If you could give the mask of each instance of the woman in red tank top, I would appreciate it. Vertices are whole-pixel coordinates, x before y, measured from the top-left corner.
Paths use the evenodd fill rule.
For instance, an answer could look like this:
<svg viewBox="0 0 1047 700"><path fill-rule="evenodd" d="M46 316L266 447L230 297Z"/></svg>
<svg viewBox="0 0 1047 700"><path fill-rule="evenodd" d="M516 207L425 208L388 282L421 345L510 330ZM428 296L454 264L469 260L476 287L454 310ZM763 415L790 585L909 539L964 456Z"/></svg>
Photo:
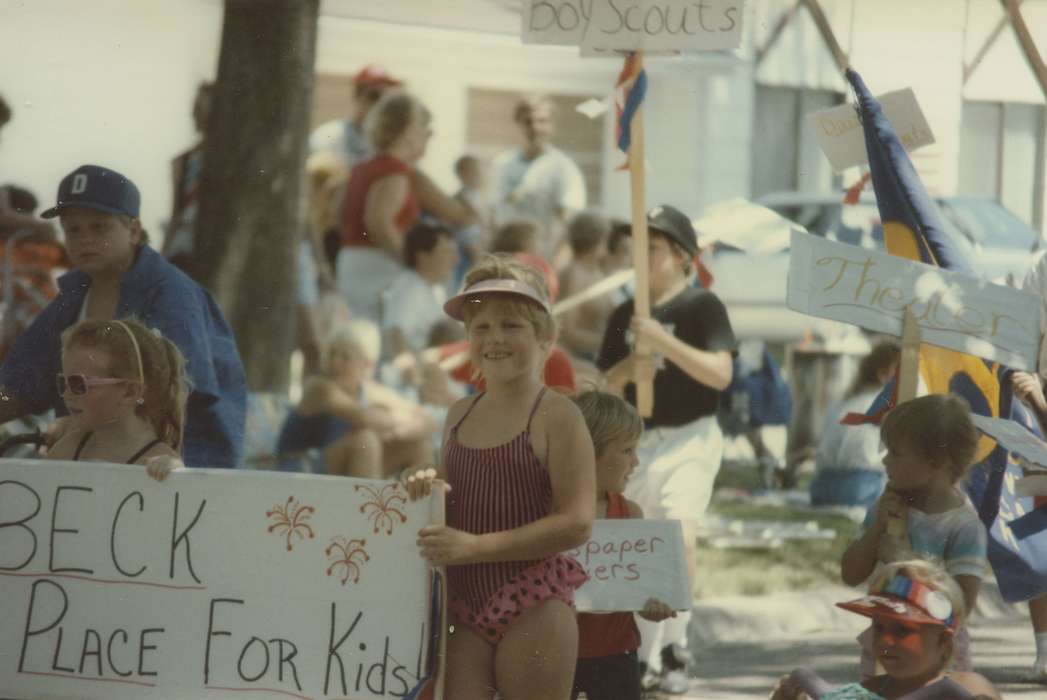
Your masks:
<svg viewBox="0 0 1047 700"><path fill-rule="evenodd" d="M486 377L486 392L460 400L448 413L441 470L449 485L447 525L423 527L418 536L422 555L435 566L448 566L449 608L454 629L447 646L446 697L491 699L496 691L504 700L569 699L577 647L577 626L573 609L573 591L587 579L579 564L562 552L588 541L595 505L593 448L580 413L568 398L545 389L538 375L556 332L543 282L533 270L506 258L493 258L470 271L465 280L465 291L447 302L445 311L466 322L472 364ZM419 474L408 480L408 490L416 497L427 492L433 475Z"/></svg>
<svg viewBox="0 0 1047 700"><path fill-rule="evenodd" d="M445 194L414 165L424 156L432 132L430 111L415 98L403 91L386 92L369 113L365 122L365 130L375 150L375 156L354 167L350 173L342 205L342 248L337 261L337 282L354 314L376 322L381 320L380 294L404 268L402 257L404 234L419 219L422 209L448 224L459 225L470 223L476 217L465 204Z"/></svg>

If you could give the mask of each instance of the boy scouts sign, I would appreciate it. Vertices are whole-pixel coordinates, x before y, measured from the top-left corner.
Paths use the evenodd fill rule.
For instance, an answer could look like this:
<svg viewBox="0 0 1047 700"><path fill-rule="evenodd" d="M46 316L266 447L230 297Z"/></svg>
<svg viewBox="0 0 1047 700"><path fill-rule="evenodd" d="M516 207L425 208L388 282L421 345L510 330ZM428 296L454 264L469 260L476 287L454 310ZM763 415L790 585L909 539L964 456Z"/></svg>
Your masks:
<svg viewBox="0 0 1047 700"><path fill-rule="evenodd" d="M524 0L522 16L522 39L524 43L580 46L583 50L660 51L689 50L720 50L736 48L741 44L743 7L741 0L597 0Z"/></svg>
<svg viewBox="0 0 1047 700"><path fill-rule="evenodd" d="M400 697L415 687L426 673L429 635L429 573L415 546L417 531L442 511L434 500L409 503L402 487L393 482L221 470L193 470L175 474L161 484L148 478L141 466L0 460L0 697L24 699L134 699L280 697L308 699Z"/></svg>

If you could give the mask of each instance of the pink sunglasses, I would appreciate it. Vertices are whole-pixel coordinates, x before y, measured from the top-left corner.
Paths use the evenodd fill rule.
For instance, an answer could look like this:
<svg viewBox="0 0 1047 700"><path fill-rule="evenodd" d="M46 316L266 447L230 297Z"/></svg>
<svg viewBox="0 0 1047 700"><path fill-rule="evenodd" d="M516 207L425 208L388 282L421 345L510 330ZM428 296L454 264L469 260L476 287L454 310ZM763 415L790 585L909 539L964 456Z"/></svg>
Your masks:
<svg viewBox="0 0 1047 700"><path fill-rule="evenodd" d="M95 386L112 385L120 384L135 381L130 379L120 378L102 378L88 377L82 374L73 374L67 375L59 373L56 377L58 391L60 395L64 395L67 391L74 395L86 395L91 387Z"/></svg>

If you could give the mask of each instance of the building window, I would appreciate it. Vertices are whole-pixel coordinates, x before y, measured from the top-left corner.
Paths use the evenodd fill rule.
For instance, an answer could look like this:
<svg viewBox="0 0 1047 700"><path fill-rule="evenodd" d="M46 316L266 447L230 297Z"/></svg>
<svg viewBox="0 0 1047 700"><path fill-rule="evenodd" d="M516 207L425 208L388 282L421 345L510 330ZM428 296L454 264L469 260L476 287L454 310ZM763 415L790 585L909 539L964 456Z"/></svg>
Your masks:
<svg viewBox="0 0 1047 700"><path fill-rule="evenodd" d="M1029 104L972 101L964 101L962 116L958 194L985 196L995 199L1029 225L1040 228L1043 222L1044 176L1044 158L1045 106Z"/></svg>
<svg viewBox="0 0 1047 700"><path fill-rule="evenodd" d="M843 102L843 95L834 91L772 86L756 84L753 131L752 197L756 198L769 192L786 191L828 192L839 186L839 180L819 147L815 134L806 121L807 114L836 106Z"/></svg>

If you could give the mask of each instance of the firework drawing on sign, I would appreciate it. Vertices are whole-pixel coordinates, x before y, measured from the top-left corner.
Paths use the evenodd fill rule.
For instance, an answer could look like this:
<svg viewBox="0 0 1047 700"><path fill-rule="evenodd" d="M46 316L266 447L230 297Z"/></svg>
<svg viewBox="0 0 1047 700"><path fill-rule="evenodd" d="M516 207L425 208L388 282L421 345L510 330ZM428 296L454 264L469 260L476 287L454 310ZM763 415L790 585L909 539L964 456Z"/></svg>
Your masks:
<svg viewBox="0 0 1047 700"><path fill-rule="evenodd" d="M360 512L366 514L372 523L374 533L378 533L384 528L386 535L392 534L394 525L397 519L402 523L407 522L407 517L401 509L405 505L407 500L398 483L391 483L383 486L379 491L369 485L357 485L353 487L357 491L364 491L371 498L359 507Z"/></svg>
<svg viewBox="0 0 1047 700"><path fill-rule="evenodd" d="M308 523L315 511L315 507L302 505L291 495L283 505L275 505L272 510L266 511L266 517L273 521L267 529L270 533L275 532L286 537L286 547L288 551L293 550L292 537L296 537L300 540L316 537L312 527Z"/></svg>
<svg viewBox="0 0 1047 700"><path fill-rule="evenodd" d="M340 535L335 537L325 550L325 555L332 562L327 570L327 575L332 577L337 569L340 574L343 587L351 577L354 584L359 581L362 564L371 559L363 547L367 544L365 539L349 539Z"/></svg>

